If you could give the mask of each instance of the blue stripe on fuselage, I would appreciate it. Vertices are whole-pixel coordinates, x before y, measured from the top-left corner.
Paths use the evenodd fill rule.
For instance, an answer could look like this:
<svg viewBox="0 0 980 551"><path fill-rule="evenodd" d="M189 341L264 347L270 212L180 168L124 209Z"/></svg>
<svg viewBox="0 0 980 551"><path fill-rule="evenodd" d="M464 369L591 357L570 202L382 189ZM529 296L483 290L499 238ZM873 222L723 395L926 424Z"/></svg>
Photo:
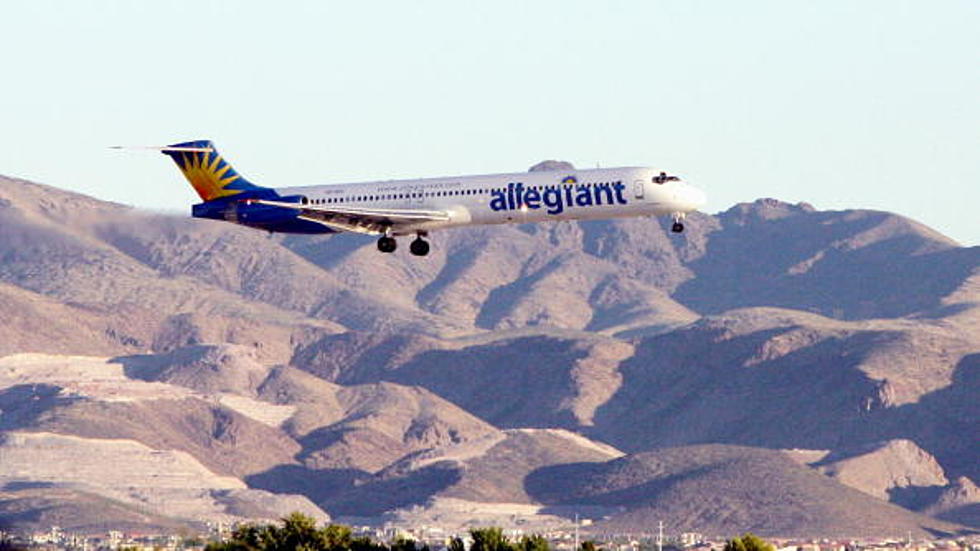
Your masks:
<svg viewBox="0 0 980 551"><path fill-rule="evenodd" d="M244 202L241 196L229 197L192 205L192 217L227 221L267 231L286 233L312 234L335 233L337 232L322 224L298 218L299 211L288 208ZM273 192L272 194L263 193L261 197L250 193L248 198L258 198L299 203L300 197L281 197Z"/></svg>

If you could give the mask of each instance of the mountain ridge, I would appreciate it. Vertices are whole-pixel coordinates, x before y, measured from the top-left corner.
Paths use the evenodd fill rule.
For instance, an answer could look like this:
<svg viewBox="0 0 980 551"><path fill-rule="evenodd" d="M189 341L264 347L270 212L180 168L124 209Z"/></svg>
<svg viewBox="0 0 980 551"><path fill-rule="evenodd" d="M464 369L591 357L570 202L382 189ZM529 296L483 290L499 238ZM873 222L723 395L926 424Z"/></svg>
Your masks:
<svg viewBox="0 0 980 551"><path fill-rule="evenodd" d="M272 236L224 223L152 214L41 185L0 177L0 388L0 437L49 434L103 450L105 441L135 442L150 457L184 457L241 487L180 495L180 508L160 507L147 526L178 526L197 515L245 518L300 503L323 518L365 515L390 520L459 523L475 518L504 523L519 517L551 527L567 521L573 491L548 474L587 465L601 483L610 464L671 460L673 485L638 478L637 486L661 484L659 508L713 530L843 534L855 526L847 502L859 503L875 532L966 532L978 528L977 455L970 442L980 441L980 247L964 247L911 220L875 210L826 211L762 198L713 215L695 213L679 237L652 218L473 228L435 233L429 258L378 254L366 236ZM0 516L22 520L60 495L83 527L138 523L126 501L139 498L110 481L79 489L25 464L15 473L0 462ZM600 526L642 532L654 516L642 492L623 486L622 500L596 510ZM765 508L738 481L753 473L752 457L772 467L774 479L812 489L789 495L769 486ZM112 513L100 520L77 512L93 499L110 499ZM716 488L732 489L718 509L709 505ZM165 463L148 461L146 471L166 475Z"/></svg>

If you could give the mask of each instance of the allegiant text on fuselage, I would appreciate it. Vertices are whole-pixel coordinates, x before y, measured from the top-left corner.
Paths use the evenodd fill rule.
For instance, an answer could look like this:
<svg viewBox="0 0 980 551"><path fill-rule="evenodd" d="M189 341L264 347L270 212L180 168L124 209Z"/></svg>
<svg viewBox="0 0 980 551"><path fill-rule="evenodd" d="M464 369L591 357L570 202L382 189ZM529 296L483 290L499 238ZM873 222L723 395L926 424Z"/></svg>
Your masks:
<svg viewBox="0 0 980 551"><path fill-rule="evenodd" d="M625 185L620 182L572 185L566 184L548 186L526 187L520 182L510 182L505 189L491 191L492 198L488 206L494 211L546 208L548 214L556 215L571 207L586 207L617 204L624 205L628 202L624 195Z"/></svg>

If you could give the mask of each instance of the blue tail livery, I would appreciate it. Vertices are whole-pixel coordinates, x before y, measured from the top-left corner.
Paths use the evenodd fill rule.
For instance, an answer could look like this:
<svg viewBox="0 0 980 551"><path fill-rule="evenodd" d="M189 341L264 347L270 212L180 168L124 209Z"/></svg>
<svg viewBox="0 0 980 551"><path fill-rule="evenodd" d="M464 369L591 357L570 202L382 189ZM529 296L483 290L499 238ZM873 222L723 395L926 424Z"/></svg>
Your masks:
<svg viewBox="0 0 980 551"><path fill-rule="evenodd" d="M209 139L173 144L161 149L162 153L172 158L189 182L204 201L209 201L241 194L248 191L257 191L264 189L253 184L240 175L220 154Z"/></svg>

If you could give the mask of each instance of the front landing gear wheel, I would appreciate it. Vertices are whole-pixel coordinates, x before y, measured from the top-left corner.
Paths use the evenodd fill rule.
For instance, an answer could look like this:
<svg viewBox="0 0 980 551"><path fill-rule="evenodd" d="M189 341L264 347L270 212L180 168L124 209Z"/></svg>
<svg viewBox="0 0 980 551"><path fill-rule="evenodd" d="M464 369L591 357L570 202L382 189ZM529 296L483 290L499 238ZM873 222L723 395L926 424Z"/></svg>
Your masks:
<svg viewBox="0 0 980 551"><path fill-rule="evenodd" d="M410 243L410 251L413 255L418 256L425 256L429 253L430 249L429 243L420 237L418 237Z"/></svg>
<svg viewBox="0 0 980 551"><path fill-rule="evenodd" d="M385 253L392 253L396 250L397 246L396 240L393 237L383 236L378 239L377 243L377 247L380 252Z"/></svg>
<svg viewBox="0 0 980 551"><path fill-rule="evenodd" d="M674 222L671 228L671 231L675 233L680 233L684 231L684 225L680 222Z"/></svg>

